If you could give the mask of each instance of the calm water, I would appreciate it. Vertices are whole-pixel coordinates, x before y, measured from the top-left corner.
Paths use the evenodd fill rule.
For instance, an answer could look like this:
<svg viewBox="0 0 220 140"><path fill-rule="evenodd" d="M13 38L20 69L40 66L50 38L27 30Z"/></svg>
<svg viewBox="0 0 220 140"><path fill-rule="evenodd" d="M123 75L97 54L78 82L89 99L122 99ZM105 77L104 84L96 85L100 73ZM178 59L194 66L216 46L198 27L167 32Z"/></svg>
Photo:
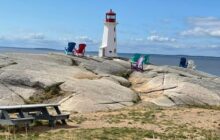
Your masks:
<svg viewBox="0 0 220 140"><path fill-rule="evenodd" d="M195 64L197 65L197 69L205 72L210 73L215 75L220 76L220 57L214 57L188 56L183 56L187 58L187 59L191 59L194 60ZM150 62L156 65L169 65L178 66L179 62L179 61L182 56L178 55L179 56L163 55L150 55ZM0 47L0 53L13 52L18 52L22 53L26 52L27 53L40 53L57 52L64 52L62 51L57 50L41 49L29 49L11 48L4 48ZM134 54L120 53L119 56L122 57L130 58ZM88 55L97 55L97 53L95 52L87 52Z"/></svg>

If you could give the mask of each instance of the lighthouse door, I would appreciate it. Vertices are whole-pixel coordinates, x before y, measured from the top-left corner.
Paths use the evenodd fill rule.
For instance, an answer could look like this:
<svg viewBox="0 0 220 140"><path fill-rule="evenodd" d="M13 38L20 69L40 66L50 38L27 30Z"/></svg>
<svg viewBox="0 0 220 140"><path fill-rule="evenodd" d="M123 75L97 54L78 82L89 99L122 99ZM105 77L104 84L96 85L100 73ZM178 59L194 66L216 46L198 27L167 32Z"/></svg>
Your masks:
<svg viewBox="0 0 220 140"><path fill-rule="evenodd" d="M105 48L103 48L102 52L102 56L105 57Z"/></svg>

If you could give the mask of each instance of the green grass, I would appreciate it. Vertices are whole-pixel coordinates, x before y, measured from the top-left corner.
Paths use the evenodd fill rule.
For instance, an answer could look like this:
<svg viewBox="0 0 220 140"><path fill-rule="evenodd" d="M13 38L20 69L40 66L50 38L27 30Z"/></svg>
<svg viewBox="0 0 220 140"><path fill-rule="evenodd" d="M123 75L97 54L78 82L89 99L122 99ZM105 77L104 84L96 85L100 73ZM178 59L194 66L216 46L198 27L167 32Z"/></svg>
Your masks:
<svg viewBox="0 0 220 140"><path fill-rule="evenodd" d="M87 120L89 120L85 117L81 116L75 116L71 118L71 121L73 121L77 123L78 124L80 124L86 121Z"/></svg>
<svg viewBox="0 0 220 140"><path fill-rule="evenodd" d="M192 108L199 108L211 110L220 110L220 106L216 106L206 105L190 105L187 107Z"/></svg>
<svg viewBox="0 0 220 140"><path fill-rule="evenodd" d="M154 115L162 110L161 108L145 108L143 109L134 109L126 111L124 111L118 114L112 115L105 115L104 114L103 119L107 120L107 122L111 124L113 123L117 123L124 122L124 120L127 120L131 122L131 121L133 122L137 122L145 124L148 123L155 123L156 119L156 115Z"/></svg>
<svg viewBox="0 0 220 140"><path fill-rule="evenodd" d="M52 85L46 87L42 90L39 90L39 93L34 95L29 98L29 100L24 100L26 104L42 103L45 101L49 100L50 99L57 98L55 97L61 96L64 94L59 91L61 90L59 86L64 83L62 82L58 82L60 83L56 83Z"/></svg>
<svg viewBox="0 0 220 140"><path fill-rule="evenodd" d="M177 131L171 132L166 132L162 133L156 132L152 130L146 130L138 128L126 128L124 127L120 128L114 127L109 128L88 129L62 130L61 130L54 132L45 132L41 134L37 133L20 134L12 135L7 137L9 139L17 138L15 139L17 140L21 140L25 139L32 140L58 140L62 139L63 140L67 139L78 140L140 140L148 138L152 138L166 140L174 140L179 139L177 140L192 139L216 140L220 139L220 136L213 132L214 131L202 130L196 130L195 132L195 128L188 130L188 129L185 131L193 131L195 135L189 134L188 134L184 131L185 127L176 132ZM6 139L6 138L6 136L1 136L0 134L0 140ZM196 133L200 134L200 137L195 136Z"/></svg>
<svg viewBox="0 0 220 140"><path fill-rule="evenodd" d="M102 140L137 140L147 138L161 138L165 139L168 138L168 137L162 134L157 133L152 130L146 130L135 128L121 128L111 127L113 128L108 128L90 129L86 129L66 130L61 130L55 133L51 132L46 132L43 134L34 133L25 135L26 134L19 134L10 136L11 138L15 138L15 136L17 140L21 140L27 138L25 139L32 140L38 140L42 139L47 140L53 139L54 140L65 139L84 140L95 140L93 139ZM4 139L7 137L1 137L0 135L0 139Z"/></svg>

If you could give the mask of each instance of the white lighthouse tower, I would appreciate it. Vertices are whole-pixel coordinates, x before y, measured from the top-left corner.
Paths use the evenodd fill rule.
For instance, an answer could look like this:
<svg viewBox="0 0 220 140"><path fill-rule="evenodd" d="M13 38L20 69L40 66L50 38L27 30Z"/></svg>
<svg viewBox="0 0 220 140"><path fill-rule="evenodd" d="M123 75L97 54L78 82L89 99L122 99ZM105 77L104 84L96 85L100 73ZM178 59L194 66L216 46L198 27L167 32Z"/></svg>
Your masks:
<svg viewBox="0 0 220 140"><path fill-rule="evenodd" d="M117 47L116 30L116 24L117 26L116 17L116 13L113 12L111 8L110 11L106 13L106 18L104 24L104 30L102 44L100 47L99 52L99 57L115 57L117 56L117 52L116 45Z"/></svg>

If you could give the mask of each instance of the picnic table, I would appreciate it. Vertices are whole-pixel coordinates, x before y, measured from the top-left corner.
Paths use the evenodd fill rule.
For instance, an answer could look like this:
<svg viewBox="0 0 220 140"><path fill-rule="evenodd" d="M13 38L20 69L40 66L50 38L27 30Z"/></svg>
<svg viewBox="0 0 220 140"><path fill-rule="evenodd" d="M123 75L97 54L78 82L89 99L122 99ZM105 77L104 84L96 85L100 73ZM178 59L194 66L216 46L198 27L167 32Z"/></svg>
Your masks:
<svg viewBox="0 0 220 140"><path fill-rule="evenodd" d="M50 126L54 127L57 120L61 120L62 122L62 124L66 124L66 122L65 120L69 118L69 114L62 114L59 108L59 104L32 104L28 105L20 105L4 106L0 106L0 124L3 125L16 125L23 124L28 125L34 121L37 120L48 120ZM55 110L56 114L50 114L48 110L48 108L51 108ZM13 115L17 114L17 117L10 115L13 114Z"/></svg>

